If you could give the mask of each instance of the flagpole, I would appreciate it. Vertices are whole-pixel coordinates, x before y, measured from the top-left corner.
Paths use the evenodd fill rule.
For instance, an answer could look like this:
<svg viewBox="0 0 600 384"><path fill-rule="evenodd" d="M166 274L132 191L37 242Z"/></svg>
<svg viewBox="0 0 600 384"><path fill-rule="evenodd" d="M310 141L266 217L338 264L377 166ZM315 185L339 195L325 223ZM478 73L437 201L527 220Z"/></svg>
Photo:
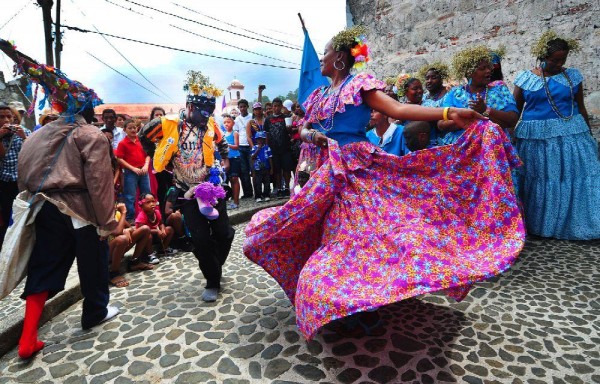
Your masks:
<svg viewBox="0 0 600 384"><path fill-rule="evenodd" d="M305 24L303 19L300 13L298 13L298 16L300 20L302 27L303 31L306 31Z"/></svg>

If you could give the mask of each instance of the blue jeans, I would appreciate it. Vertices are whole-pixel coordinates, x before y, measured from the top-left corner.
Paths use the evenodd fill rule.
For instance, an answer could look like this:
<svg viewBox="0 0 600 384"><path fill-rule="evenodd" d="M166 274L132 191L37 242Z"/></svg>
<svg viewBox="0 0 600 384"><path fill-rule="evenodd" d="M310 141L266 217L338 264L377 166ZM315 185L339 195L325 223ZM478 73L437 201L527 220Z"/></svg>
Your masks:
<svg viewBox="0 0 600 384"><path fill-rule="evenodd" d="M150 184L148 175L138 175L130 170L124 169L124 180L123 191L125 203L127 209L127 213L126 217L127 221L132 221L135 217L135 199L137 190L139 187L140 196L150 192Z"/></svg>

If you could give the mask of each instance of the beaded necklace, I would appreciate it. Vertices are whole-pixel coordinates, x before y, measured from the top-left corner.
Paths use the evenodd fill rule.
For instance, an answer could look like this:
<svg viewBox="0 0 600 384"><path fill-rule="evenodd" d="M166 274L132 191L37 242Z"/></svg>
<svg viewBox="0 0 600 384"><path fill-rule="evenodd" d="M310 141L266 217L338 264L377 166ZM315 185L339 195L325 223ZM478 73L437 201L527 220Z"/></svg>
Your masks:
<svg viewBox="0 0 600 384"><path fill-rule="evenodd" d="M444 91L444 88L442 88L437 94L433 95L432 96L431 92L428 93L429 99L433 100L434 101L438 101L441 97Z"/></svg>
<svg viewBox="0 0 600 384"><path fill-rule="evenodd" d="M336 112L337 105L339 104L340 95L343 88L352 76L349 73L339 87L336 94L334 92L334 102L329 115L325 120L323 125L317 117L316 119L317 123L321 128L324 132L328 132L333 129L334 125L334 121L333 119ZM331 85L325 89L321 94L320 98L316 104L320 105L324 98L326 94L328 94L331 90Z"/></svg>
<svg viewBox="0 0 600 384"><path fill-rule="evenodd" d="M555 113L561 120L566 121L570 120L574 114L574 106L575 102L574 100L573 85L569 77L564 70L561 73L566 79L569 84L571 103L571 112L570 116L563 116L553 99L549 89L548 84L544 75L543 69L540 71L548 101L551 107Z"/></svg>

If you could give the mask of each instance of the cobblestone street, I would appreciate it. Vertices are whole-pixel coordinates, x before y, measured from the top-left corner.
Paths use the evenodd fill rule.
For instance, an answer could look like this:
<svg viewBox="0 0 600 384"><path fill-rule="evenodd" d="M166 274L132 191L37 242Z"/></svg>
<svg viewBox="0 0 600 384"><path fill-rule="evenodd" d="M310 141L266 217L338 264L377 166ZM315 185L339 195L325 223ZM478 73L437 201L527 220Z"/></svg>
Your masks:
<svg viewBox="0 0 600 384"><path fill-rule="evenodd" d="M20 361L14 349L0 359L0 383L24 382L47 383L162 383L307 383L445 383L449 382L492 383L600 383L600 342L599 331L600 301L599 242L570 242L530 239L516 266L503 276L477 285L463 302L455 303L438 294L408 300L379 309L384 325L370 336L355 332L351 335L340 335L340 324L335 322L325 327L313 341L306 342L297 331L293 307L274 280L241 254L244 225L238 225L236 239L225 269L222 290L216 303L205 303L199 300L204 282L193 256L189 252L162 261L157 270L127 274L131 284L128 288L111 288L111 302L122 310L117 318L88 331L80 330L81 303L77 303L41 327L40 336L47 346L29 362Z"/></svg>

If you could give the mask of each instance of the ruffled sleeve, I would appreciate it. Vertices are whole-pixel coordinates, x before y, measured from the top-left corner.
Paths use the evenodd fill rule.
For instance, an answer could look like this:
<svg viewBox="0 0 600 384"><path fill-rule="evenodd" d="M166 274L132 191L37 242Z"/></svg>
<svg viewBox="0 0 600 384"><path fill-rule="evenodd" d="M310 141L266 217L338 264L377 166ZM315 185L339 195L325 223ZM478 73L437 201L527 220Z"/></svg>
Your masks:
<svg viewBox="0 0 600 384"><path fill-rule="evenodd" d="M312 92L304 104L306 112L306 117L304 121L312 123L325 119L335 113L344 113L346 104L358 106L363 103L361 91L380 90L385 90L385 83L366 73L362 72L349 79L345 85L343 85L338 98L336 92L326 93L326 87L319 88Z"/></svg>
<svg viewBox="0 0 600 384"><path fill-rule="evenodd" d="M362 98L361 91L378 90L385 90L385 83L377 79L371 75L363 72L361 72L352 78L346 86L344 86L340 95L340 100L341 104L350 104L356 106L361 105L363 101Z"/></svg>
<svg viewBox="0 0 600 384"><path fill-rule="evenodd" d="M584 78L583 76L578 69L572 68L567 68L565 71L574 88L578 88L576 87L583 82ZM563 85L569 88L569 84L567 80L564 76L554 76L553 79Z"/></svg>
<svg viewBox="0 0 600 384"><path fill-rule="evenodd" d="M514 97L504 82L495 83L495 86L489 88L487 100L488 105L492 108L506 112L518 112L518 111Z"/></svg>
<svg viewBox="0 0 600 384"><path fill-rule="evenodd" d="M533 92L537 91L543 87L543 82L541 78L533 73L533 72L529 70L525 70L518 73L514 81L514 85L519 87L524 90Z"/></svg>

